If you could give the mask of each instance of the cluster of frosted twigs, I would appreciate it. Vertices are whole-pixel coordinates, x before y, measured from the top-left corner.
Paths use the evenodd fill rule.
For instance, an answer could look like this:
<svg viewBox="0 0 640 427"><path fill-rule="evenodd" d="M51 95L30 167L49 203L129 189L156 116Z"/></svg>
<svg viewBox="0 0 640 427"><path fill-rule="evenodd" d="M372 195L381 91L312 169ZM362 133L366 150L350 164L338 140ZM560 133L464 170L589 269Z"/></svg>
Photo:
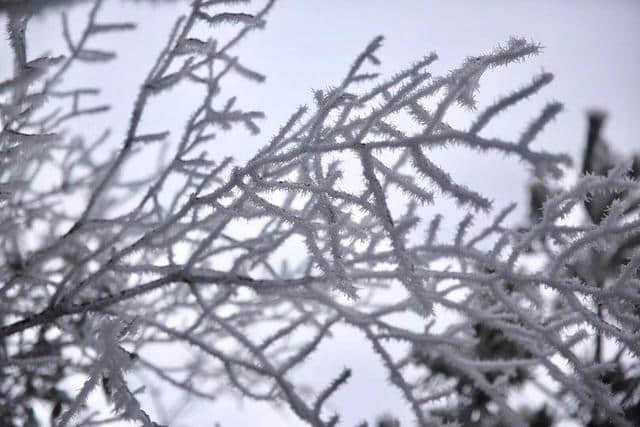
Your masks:
<svg viewBox="0 0 640 427"><path fill-rule="evenodd" d="M19 419L36 419L30 403L37 398L51 406L51 423L59 427L105 421L84 402L99 385L116 409L111 419L132 419L145 426L155 425L124 377L129 369L206 400L230 392L258 400L285 402L297 417L313 426L334 426L340 418L325 407L357 367L343 370L310 395L295 373L336 329L347 325L361 332L388 371L390 382L405 397L419 426L455 425L477 417L465 408L482 406L485 418L523 427L530 423L512 402L513 386L535 388L555 414L579 418L596 414L628 427L623 402L603 379L610 363L581 357L595 330L626 359L635 360L640 353L640 297L637 272L640 255L625 243L640 233L637 205L638 184L620 167L603 176L587 176L571 189L548 196L537 222L522 230L505 224L514 205L496 213L488 227L471 227L475 212L493 212L491 198L457 182L429 156L433 149L454 146L515 157L543 181L558 178L569 157L535 149L533 141L562 108L550 102L513 141L485 136L485 128L499 115L551 82L551 73L538 74L529 84L480 109L470 125L459 129L447 123L447 112L454 108L477 109L475 97L482 74L539 53L540 46L515 37L488 54L470 58L448 75L437 77L427 71L437 55L431 54L387 80L370 72L383 38L375 38L356 59L339 85L315 93L315 105L298 109L274 137L244 166L213 156L216 144L226 144L223 131L240 124L256 135L261 112L241 110L233 97L223 97L225 77L234 75L260 82L265 78L233 56L233 48L248 34L263 27L272 0L256 13L219 11L237 1L193 1L188 15L179 19L136 96L124 137L119 140L107 130L96 141L64 131L68 125L106 111L95 87L70 87L63 79L67 70L83 62L109 62L116 53L94 48L103 33L134 29L134 23L103 23L99 16L102 0L95 0L82 29L62 12L62 28L68 51L64 56L29 58L24 34L34 11L18 6L6 10L14 67L13 77L0 83L0 372L0 425L11 425ZM153 97L173 96L182 84L199 87L202 98L177 137L163 129L143 134L140 122L154 123L147 106ZM594 253L606 255L625 247L623 267L595 285L570 268ZM599 224L568 226L563 218L595 193L620 194ZM451 199L468 212L450 241L438 234L442 217L424 219L424 208L441 198ZM145 161L161 146L166 156L148 176L129 180L122 172L127 164ZM238 29L228 40L201 39L196 29L222 26ZM188 349L181 363L167 368L159 354L174 348ZM529 266L526 258L539 246L551 261L538 270ZM60 382L79 372L88 380L72 394ZM417 314L410 323L396 320L409 313ZM105 146L118 146L117 152L103 156Z"/></svg>

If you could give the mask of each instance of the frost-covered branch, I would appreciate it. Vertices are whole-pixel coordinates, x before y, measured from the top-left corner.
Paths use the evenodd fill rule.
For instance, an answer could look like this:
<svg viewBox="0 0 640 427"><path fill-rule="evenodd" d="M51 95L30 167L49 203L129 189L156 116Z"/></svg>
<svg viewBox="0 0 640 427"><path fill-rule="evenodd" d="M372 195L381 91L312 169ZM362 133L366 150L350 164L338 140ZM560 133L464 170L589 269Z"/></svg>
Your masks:
<svg viewBox="0 0 640 427"><path fill-rule="evenodd" d="M135 99L125 134L119 139L107 129L95 140L71 133L72 125L109 107L84 101L100 95L96 87L68 87L61 77L79 62L108 63L116 54L93 47L102 33L133 29L133 24L100 21L101 0L96 0L80 37L72 39L70 27L77 25L62 14L62 30L69 51L62 57L30 58L21 38L30 15L14 12L8 23L15 64L13 77L0 83L1 238L0 295L0 369L7 373L0 382L0 409L12 408L9 417L26 417L36 378L46 378L54 424L62 427L83 414L87 394L108 376L108 395L119 417L153 425L126 382L126 369L147 373L170 386L206 399L225 392L260 400L286 403L296 416L314 426L336 426L340 417L326 409L357 366L326 379L311 396L295 374L335 329L348 326L361 332L388 372L391 384L406 398L419 426L470 422L479 406L484 417L517 426L529 426L527 417L510 401L512 388L529 386L549 389L544 402L562 417L583 417L593 413L628 427L625 397L612 398L611 385L602 379L608 363L582 357L584 345L594 333L605 337L630 358L637 361L640 294L638 290L638 180L622 166L602 176L587 175L571 189L550 194L538 208L536 222L521 230L507 224L513 205L495 213L491 196L461 183L433 158L431 150L458 145L482 153L495 152L517 159L533 171L540 182L553 182L571 162L568 156L536 149L535 139L562 108L552 101L512 140L488 136L484 129L500 114L544 88L553 78L548 72L478 112L472 124L459 129L446 121L451 109L478 109L475 97L482 75L539 53L539 45L515 37L487 54L469 58L446 76L432 76L428 69L437 58L433 53L386 80L374 72L383 38L378 37L362 50L337 86L314 92L314 105L299 108L276 134L245 165L212 156L215 144L233 143L223 131L240 126L257 135L262 112L242 109L236 96L225 92L226 77L233 75L262 83L264 76L232 54L236 45L252 32L263 28L272 0L254 10L226 11L233 1L193 2L187 15L178 19L155 63L151 65ZM177 136L163 129L144 130L150 98L174 96L178 85L194 85L202 97ZM442 215L426 222L423 206L435 206L443 197L455 201L466 214L452 239L439 237ZM566 215L585 202L594 210L594 194L618 195L592 225L565 224ZM126 166L146 160L161 144L166 155L153 171L142 178L125 176ZM153 353L162 344L190 349L181 366L166 369ZM237 29L227 40L201 39L194 29L199 25ZM83 387L71 397L58 384L74 371L89 377ZM589 263L622 260L604 277ZM551 258L539 269L529 262L534 247ZM479 212L494 215L487 227L473 227ZM115 154L102 154L108 143L119 147ZM397 319L415 313L411 326ZM136 335L125 330L135 318Z"/></svg>

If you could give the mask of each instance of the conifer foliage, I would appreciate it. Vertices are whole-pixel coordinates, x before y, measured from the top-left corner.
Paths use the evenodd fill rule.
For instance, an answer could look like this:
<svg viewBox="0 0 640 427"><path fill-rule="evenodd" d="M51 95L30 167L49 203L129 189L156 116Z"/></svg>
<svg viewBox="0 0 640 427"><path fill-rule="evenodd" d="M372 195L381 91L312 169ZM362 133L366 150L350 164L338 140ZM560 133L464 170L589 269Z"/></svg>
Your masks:
<svg viewBox="0 0 640 427"><path fill-rule="evenodd" d="M541 426L553 419L572 418L591 425L633 426L638 412L637 358L640 354L638 173L626 163L607 163L601 143L588 149L582 178L570 190L555 190L570 157L536 149L535 138L562 109L558 102L550 102L512 141L488 136L486 129L495 117L547 86L553 76L547 72L478 111L475 98L483 75L540 53L539 45L514 37L490 52L469 58L445 76L433 76L428 69L438 56L430 54L389 78L374 73L383 37L374 38L355 59L337 85L314 93L313 105L302 107L244 165L216 155L215 144L225 144L225 130L240 126L257 135L262 112L243 109L225 87L229 75L261 83L265 78L233 53L239 42L265 25L273 0L261 4L232 0L195 0L167 33L168 40L141 83L123 136L106 132L96 139L71 131L75 122L106 112L98 90L65 80L69 70L90 63L107 67L117 53L99 48L102 34L135 29L135 23L102 21L102 0L92 0L86 22L70 20L63 2L8 2L3 11L14 63L12 76L0 85L0 425L88 425L106 420L86 399L100 388L113 409L112 419L132 420L143 426L157 425L126 372L143 372L171 387L207 400L228 393L287 406L301 421L314 426L336 426L341 418L329 409L357 366L346 367L312 391L296 375L322 343L331 340L332 330L347 326L360 332L388 372L389 385L403 396L419 426L464 425ZM459 183L429 154L453 146L515 158L537 176L531 225L523 228L508 225L513 206L497 210L488 195ZM178 136L161 129L143 132L142 121L157 125L148 106L155 97L172 97L180 84L196 87L201 98ZM28 29L39 13L59 13L67 52L34 58L28 47ZM439 232L442 217L424 218L424 208L448 197L468 213L450 241ZM147 177L131 179L122 171L160 149L165 155ZM472 123L460 128L447 123L447 113L457 107L477 112ZM514 402L515 395L536 390L540 410L528 414ZM187 348L178 366L166 369L157 349ZM577 225L566 222L567 215L585 205L592 222ZM35 400L50 407L50 420L41 420L33 411ZM494 215L487 227L471 227L477 213ZM237 31L229 39L215 40L216 29L223 25ZM66 379L79 374L85 379L80 389L65 387ZM194 28L207 25L212 37L203 39ZM527 262L537 254L546 262Z"/></svg>

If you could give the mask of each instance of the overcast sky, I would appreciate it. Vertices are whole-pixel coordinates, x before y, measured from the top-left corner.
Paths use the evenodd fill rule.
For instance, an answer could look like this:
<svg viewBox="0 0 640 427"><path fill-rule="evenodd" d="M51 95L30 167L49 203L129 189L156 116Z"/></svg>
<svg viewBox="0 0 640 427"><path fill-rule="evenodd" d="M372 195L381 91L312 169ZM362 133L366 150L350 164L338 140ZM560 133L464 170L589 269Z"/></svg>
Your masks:
<svg viewBox="0 0 640 427"><path fill-rule="evenodd" d="M311 88L324 88L340 81L355 56L376 34L386 36L380 55L382 73L392 74L433 50L441 57L432 70L438 75L460 64L466 56L485 52L513 35L525 37L545 45L543 54L524 63L492 72L481 81L480 106L530 81L533 76L543 70L555 73L554 82L491 129L494 135L515 138L546 102L553 100L564 102L566 109L536 143L555 151L565 151L577 157L585 132L585 110L596 107L611 114L604 132L619 150L640 150L640 82L640 1L486 1L278 0L264 31L255 33L236 52L243 62L268 76L265 85L238 83L227 92L238 96L238 104L248 109L260 109L267 113L261 137L251 138L245 133L233 133L228 143L218 142L215 154L232 154L240 161L248 159L300 104L312 103ZM117 61L111 65L78 69L71 77L91 83L98 82L115 109L99 123L126 123L137 88L163 42L175 17L186 12L187 1L150 6L145 2L125 2L108 0L103 21L122 19L141 22L137 32L105 39L106 44L121 50ZM371 422L376 415L387 410L400 416L409 426L408 407L391 387L369 345L345 330L320 349L300 378L335 376L345 366L355 367L352 381L334 399L336 410L342 414L343 426L352 426L367 417ZM510 200L523 201L527 174L515 163L495 168L495 158L482 158L473 153L443 154L437 160L457 179L495 197L499 208ZM181 420L184 426L210 426L217 420L223 427L243 425L301 425L266 405L244 402L242 406L224 399L215 404L190 404ZM151 131L161 131L161 125L180 129L182 113L188 113L190 92L181 97L159 102L144 124ZM49 16L32 22L32 55L61 48L59 17ZM0 55L0 75L6 76L8 64L4 43ZM72 24L81 25L84 19L82 9L73 15ZM116 126L114 144L120 144L117 135L125 130Z"/></svg>

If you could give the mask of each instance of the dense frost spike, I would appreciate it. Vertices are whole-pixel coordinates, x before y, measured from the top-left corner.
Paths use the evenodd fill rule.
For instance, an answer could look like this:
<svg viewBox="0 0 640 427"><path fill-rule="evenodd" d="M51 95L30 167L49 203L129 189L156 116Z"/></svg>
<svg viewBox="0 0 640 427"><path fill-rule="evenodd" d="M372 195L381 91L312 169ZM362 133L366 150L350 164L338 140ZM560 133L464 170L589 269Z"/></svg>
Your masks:
<svg viewBox="0 0 640 427"><path fill-rule="evenodd" d="M519 145L524 146L528 146L543 129L547 123L554 119L556 115L562 111L562 104L555 102L547 105L543 110L538 118L533 121L520 138Z"/></svg>
<svg viewBox="0 0 640 427"><path fill-rule="evenodd" d="M204 55L211 55L215 53L216 44L213 38L206 42L196 38L189 38L181 41L175 48L175 53L181 55L193 53L196 53Z"/></svg>
<svg viewBox="0 0 640 427"><path fill-rule="evenodd" d="M534 79L530 85L524 87L501 99L481 113L470 129L470 133L477 133L496 115L504 111L510 107L536 93L543 87L553 80L553 75L550 73L544 73Z"/></svg>
<svg viewBox="0 0 640 427"><path fill-rule="evenodd" d="M263 26L264 22L253 15L246 13L220 13L212 16L207 14L203 12L197 12L196 16L210 24L212 26L228 23L229 24L244 24L258 26Z"/></svg>

